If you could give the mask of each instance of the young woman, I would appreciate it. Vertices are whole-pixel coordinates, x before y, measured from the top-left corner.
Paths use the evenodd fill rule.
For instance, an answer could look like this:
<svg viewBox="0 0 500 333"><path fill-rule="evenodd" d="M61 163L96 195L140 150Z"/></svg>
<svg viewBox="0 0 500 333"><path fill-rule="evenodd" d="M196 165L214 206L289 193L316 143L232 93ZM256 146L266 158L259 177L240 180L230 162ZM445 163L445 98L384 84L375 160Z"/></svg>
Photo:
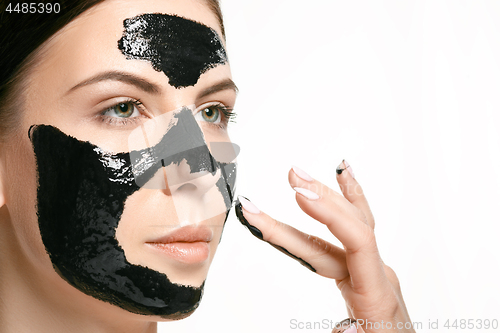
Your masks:
<svg viewBox="0 0 500 333"><path fill-rule="evenodd" d="M156 332L156 322L180 319L190 315L199 305L207 273L221 237L222 230L233 201L236 148L230 141L226 131L237 92L225 50L224 31L218 2L206 0L127 0L45 2L36 7L15 10L15 3L3 4L1 28L2 41L0 101L0 252L0 332ZM296 167L289 171L289 183L295 189L298 204L309 215L325 225L345 245L343 249L277 222L240 196L236 203L236 215L252 233L322 276L335 279L349 310L349 318L396 324L410 322L394 272L381 261L373 232L374 221L367 202L350 166L343 161L336 172L343 194L337 194ZM351 320L338 330L349 332L363 331L363 325L349 327ZM382 332L386 329L364 326L364 332Z"/></svg>

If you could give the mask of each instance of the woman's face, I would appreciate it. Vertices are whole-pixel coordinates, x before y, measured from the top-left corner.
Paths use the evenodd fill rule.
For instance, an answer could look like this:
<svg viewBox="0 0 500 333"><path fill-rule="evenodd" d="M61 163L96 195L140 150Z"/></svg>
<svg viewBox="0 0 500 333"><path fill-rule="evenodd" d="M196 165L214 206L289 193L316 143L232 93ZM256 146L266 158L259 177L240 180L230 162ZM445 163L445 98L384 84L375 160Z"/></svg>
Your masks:
<svg viewBox="0 0 500 333"><path fill-rule="evenodd" d="M30 77L20 126L3 151L2 182L8 216L14 235L9 248L19 253L18 269L27 274L38 274L37 288L58 290L60 297L96 298L134 313L159 316L166 319L187 316L197 307L209 266L215 253L232 199L235 171L233 146L229 142L226 127L236 94L225 52L220 26L215 16L202 1L192 0L147 1L111 0L97 5L72 22L50 40L40 55L41 60Z"/></svg>

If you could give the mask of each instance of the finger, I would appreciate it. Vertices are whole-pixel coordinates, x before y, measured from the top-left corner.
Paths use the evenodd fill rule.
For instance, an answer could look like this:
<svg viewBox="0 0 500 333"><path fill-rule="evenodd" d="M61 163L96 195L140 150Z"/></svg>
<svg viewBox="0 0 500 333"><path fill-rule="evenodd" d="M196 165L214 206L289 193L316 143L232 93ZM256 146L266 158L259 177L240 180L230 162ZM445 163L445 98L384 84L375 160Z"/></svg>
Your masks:
<svg viewBox="0 0 500 333"><path fill-rule="evenodd" d="M252 233L256 237L267 242L277 249L298 261L302 264L318 274L327 277L335 279L345 279L348 275L344 250L320 238L306 234L284 223L277 221L261 211L246 198L239 196L235 206L236 214L241 223L245 225Z"/></svg>
<svg viewBox="0 0 500 333"><path fill-rule="evenodd" d="M296 191L296 201L304 212L313 218L326 225L329 229L343 244L347 253L346 259L350 275L350 282L353 288L359 292L364 292L375 286L381 286L386 280L381 259L376 244L373 228L367 224L365 215L356 207L340 194L330 189L319 181L302 178L292 169L289 173L289 180L291 185Z"/></svg>
<svg viewBox="0 0 500 333"><path fill-rule="evenodd" d="M337 199L337 203L341 209L347 213L356 216L360 220L366 222L366 217L364 213L357 207L353 205L350 201L341 194L317 181L307 174L306 172L295 166L294 165L288 174L288 179L291 187L294 189L297 187L305 188L315 193L319 196L331 196Z"/></svg>
<svg viewBox="0 0 500 333"><path fill-rule="evenodd" d="M363 238L368 237L372 234L371 230L365 222L365 215L356 207L340 194L314 179L310 180L300 177L296 171L305 172L294 166L289 172L288 176L290 185L297 192L296 199L300 207L309 215L320 222L326 225L330 230L343 244L350 251L355 252L366 245Z"/></svg>
<svg viewBox="0 0 500 333"><path fill-rule="evenodd" d="M351 166L344 159L336 169L337 178L340 188L345 198L356 207L362 211L366 218L367 223L374 229L375 226L374 218L370 208L367 200L364 194L363 190L355 178L354 173Z"/></svg>
<svg viewBox="0 0 500 333"><path fill-rule="evenodd" d="M352 313L349 307L346 305L347 312L348 314L348 318L354 318Z"/></svg>

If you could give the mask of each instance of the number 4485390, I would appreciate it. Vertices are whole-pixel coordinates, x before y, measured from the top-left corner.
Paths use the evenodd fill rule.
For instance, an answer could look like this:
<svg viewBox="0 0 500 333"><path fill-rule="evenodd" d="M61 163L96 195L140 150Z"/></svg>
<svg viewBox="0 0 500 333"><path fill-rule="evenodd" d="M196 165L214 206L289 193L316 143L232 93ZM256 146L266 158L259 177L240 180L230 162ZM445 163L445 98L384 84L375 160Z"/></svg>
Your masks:
<svg viewBox="0 0 500 333"><path fill-rule="evenodd" d="M32 13L30 14L39 13L39 14L46 13L59 13L61 9L60 3L17 3L15 4L9 3L5 11L11 13L25 13L23 14Z"/></svg>

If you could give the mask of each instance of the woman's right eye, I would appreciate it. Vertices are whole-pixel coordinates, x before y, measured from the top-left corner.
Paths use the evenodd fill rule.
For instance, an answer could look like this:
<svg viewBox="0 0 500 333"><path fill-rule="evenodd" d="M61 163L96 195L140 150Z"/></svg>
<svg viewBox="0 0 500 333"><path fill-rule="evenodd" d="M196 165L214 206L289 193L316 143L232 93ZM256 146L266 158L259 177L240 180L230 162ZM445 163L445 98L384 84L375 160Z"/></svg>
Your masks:
<svg viewBox="0 0 500 333"><path fill-rule="evenodd" d="M139 109L142 107L142 103L138 100L131 100L127 101L121 102L101 112L100 117L103 122L106 122L112 125L122 126L141 121L144 116Z"/></svg>
<svg viewBox="0 0 500 333"><path fill-rule="evenodd" d="M141 115L134 102L130 101L126 102L123 102L116 105L104 111L102 115L105 116L112 117L125 118L129 118L136 117Z"/></svg>

